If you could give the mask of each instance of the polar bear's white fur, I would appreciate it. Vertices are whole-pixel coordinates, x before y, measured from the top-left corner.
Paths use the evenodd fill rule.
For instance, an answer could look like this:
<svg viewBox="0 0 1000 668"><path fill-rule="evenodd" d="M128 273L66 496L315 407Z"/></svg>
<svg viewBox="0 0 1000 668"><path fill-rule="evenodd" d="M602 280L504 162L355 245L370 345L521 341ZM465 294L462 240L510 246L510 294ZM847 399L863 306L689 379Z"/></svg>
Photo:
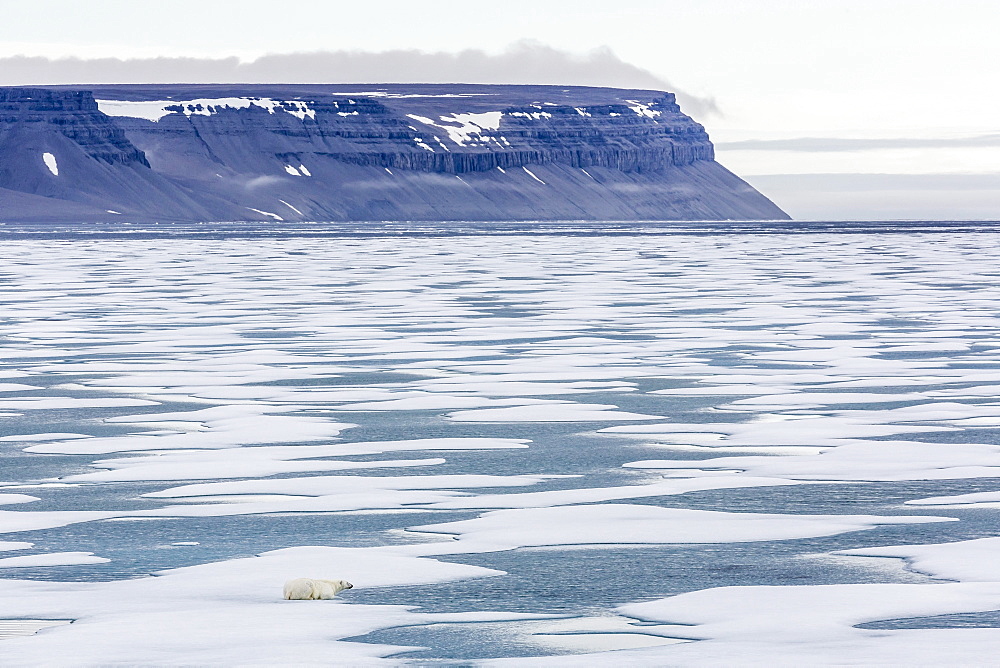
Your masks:
<svg viewBox="0 0 1000 668"><path fill-rule="evenodd" d="M286 582L283 591L285 600L326 600L335 598L336 594L343 590L353 588L352 584L344 580L335 580L304 578L297 578Z"/></svg>

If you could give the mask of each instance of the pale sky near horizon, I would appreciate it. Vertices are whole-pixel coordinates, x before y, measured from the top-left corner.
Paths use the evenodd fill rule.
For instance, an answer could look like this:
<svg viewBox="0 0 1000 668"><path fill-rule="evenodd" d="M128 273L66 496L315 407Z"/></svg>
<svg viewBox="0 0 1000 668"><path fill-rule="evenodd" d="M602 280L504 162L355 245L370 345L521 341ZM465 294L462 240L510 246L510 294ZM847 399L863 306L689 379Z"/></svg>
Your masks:
<svg viewBox="0 0 1000 668"><path fill-rule="evenodd" d="M1000 59L1000 3L977 0L647 0L477 3L444 1L359 3L306 0L284 4L254 0L238 2L181 0L169 2L39 0L29 3L0 0L0 58L17 55L138 58L155 56L238 57L246 61L271 53L356 50L376 52L403 48L446 53L478 48L496 54L519 40L528 39L577 55L608 46L621 60L648 71L688 93L714 99L722 114L698 116L719 146L719 161L767 192L798 217L863 217L864 207L881 210L879 217L1000 218L1000 137L999 119L1000 90L994 70ZM732 144L741 141L805 138L850 139L848 143ZM894 183L872 176L862 197L851 180L855 174L895 175ZM820 182L793 178L816 174L839 175ZM881 202L868 186L879 182L885 187ZM850 192L861 209L851 215ZM892 139L887 144L857 142L869 139Z"/></svg>

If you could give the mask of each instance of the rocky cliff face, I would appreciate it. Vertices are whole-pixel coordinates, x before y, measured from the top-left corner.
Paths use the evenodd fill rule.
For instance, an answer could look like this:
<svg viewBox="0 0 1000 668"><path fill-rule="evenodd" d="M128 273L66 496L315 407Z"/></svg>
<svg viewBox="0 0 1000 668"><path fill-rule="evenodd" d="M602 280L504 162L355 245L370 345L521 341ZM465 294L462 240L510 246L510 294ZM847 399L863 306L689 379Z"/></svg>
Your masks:
<svg viewBox="0 0 1000 668"><path fill-rule="evenodd" d="M55 91L38 88L0 88L0 141L12 134L20 132L31 134L59 133L77 144L89 157L111 164L129 165L135 163L150 167L142 152L129 142L122 131L100 110L91 93L84 91Z"/></svg>
<svg viewBox="0 0 1000 668"><path fill-rule="evenodd" d="M83 91L61 88L0 90L0 220L104 219L123 216L139 220L304 220L735 219L787 218L775 205L715 162L713 147L703 127L681 112L672 94L654 91L526 86L105 86Z"/></svg>

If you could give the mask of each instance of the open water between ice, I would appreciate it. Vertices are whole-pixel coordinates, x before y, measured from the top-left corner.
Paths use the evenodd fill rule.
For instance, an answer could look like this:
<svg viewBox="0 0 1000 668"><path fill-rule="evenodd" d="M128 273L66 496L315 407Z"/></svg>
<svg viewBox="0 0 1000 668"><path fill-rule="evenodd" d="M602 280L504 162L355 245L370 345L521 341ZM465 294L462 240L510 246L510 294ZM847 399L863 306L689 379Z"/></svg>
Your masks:
<svg viewBox="0 0 1000 668"><path fill-rule="evenodd" d="M39 633L0 638L0 661L7 665L410 663L478 664L494 660L537 665L988 664L1000 649L1000 279L998 223L777 223L721 224L390 224L272 229L262 225L0 227L0 624ZM345 578L356 586L331 602L280 601L281 583L293 577Z"/></svg>

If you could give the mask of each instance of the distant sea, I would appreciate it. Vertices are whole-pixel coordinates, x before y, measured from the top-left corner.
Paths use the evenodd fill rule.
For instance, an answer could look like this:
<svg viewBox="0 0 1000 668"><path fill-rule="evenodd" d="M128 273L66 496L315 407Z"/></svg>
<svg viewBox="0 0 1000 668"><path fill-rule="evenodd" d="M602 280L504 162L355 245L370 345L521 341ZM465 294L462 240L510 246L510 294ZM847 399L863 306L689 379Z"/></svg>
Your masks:
<svg viewBox="0 0 1000 668"><path fill-rule="evenodd" d="M315 223L251 222L158 223L84 223L78 224L0 223L0 238L199 238L218 239L225 238L354 237L508 235L598 236L768 234L836 233L841 234L939 232L986 233L1000 231L1000 221L778 221L538 221L488 222L466 221L391 221Z"/></svg>

